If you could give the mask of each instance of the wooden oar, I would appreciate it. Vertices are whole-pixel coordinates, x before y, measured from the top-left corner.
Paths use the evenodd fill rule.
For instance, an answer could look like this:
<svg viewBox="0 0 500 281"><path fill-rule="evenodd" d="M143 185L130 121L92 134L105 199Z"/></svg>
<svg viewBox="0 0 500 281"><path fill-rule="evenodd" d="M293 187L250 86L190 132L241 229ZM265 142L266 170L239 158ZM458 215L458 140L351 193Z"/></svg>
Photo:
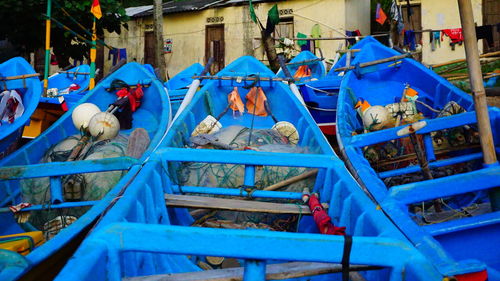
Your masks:
<svg viewBox="0 0 500 281"><path fill-rule="evenodd" d="M421 147L416 135L416 132L426 126L428 124L424 121L420 121L412 124L399 130L396 135L400 136L409 135L417 159L423 175L425 180L432 180L433 178L425 152L423 148ZM434 207L436 212L440 212L442 211L440 199L434 199Z"/></svg>
<svg viewBox="0 0 500 281"><path fill-rule="evenodd" d="M139 159L147 149L150 143L150 139L149 135L145 129L141 128L136 128L130 135L128 139L128 143L127 147L126 156L129 156L134 158Z"/></svg>
<svg viewBox="0 0 500 281"><path fill-rule="evenodd" d="M178 117L190 103L199 86L201 82L201 79L194 79L189 87L189 88L178 110L171 123L171 126L174 122ZM207 72L209 72L211 66L214 61L214 57L211 57L208 61L203 70L200 74L200 76L204 76Z"/></svg>

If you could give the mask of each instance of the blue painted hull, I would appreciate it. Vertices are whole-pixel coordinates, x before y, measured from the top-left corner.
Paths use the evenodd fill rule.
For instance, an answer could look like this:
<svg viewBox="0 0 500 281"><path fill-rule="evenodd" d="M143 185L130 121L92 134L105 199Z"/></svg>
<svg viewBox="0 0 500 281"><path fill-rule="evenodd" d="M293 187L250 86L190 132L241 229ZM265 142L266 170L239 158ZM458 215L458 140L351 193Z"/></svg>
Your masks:
<svg viewBox="0 0 500 281"><path fill-rule="evenodd" d="M166 82L164 84L168 91L171 103L173 116L175 115L187 92L189 87L193 80L193 75L200 75L203 70L203 66L199 63L195 63L190 66L179 73Z"/></svg>
<svg viewBox="0 0 500 281"><path fill-rule="evenodd" d="M170 116L168 99L163 86L157 79L140 65L135 63L129 63L102 81L79 102L82 103L93 103L103 110L116 100L116 94L106 91L113 79L121 79L131 86L139 83L152 84L144 89L144 96L141 101L141 105L133 115L132 129L121 130L119 134L128 135L136 128L144 128L149 134L151 141L146 151L139 160L126 157L66 162L55 162L38 164L45 152L53 145L70 136L78 133L72 122L71 109L41 135L11 155L0 162L0 173L9 176L0 181L0 195L1 207L22 203L19 180L5 180L6 178L23 179L34 177L50 176L60 181L60 176L84 172L94 172L120 170L127 171L117 184L100 200L89 202L63 202L59 204L53 202L52 208L59 208L63 210L72 206L79 206L88 205L90 209L71 225L64 229L52 239L38 247L26 256L28 266L27 270L34 266L39 265L73 241L83 230L88 229L109 205L115 202L117 198L136 176L142 162L147 158L160 142L167 128ZM13 215L1 208L0 225L4 226L0 231L0 235L19 233L23 232L20 226L14 222ZM5 280L15 279L20 275L11 275L6 271L0 273L0 279ZM44 209L48 206L31 206L32 209ZM57 273L52 270L48 274Z"/></svg>
<svg viewBox="0 0 500 281"><path fill-rule="evenodd" d="M186 209L166 207L164 194L220 192L238 197L246 194L240 189L227 186L223 189L180 186L174 172L177 162L194 162L245 165L245 184L252 185L260 179L252 179L253 168L265 166L310 167L319 169L313 190L320 194L321 201L330 204L329 214L337 226L346 226L347 233L354 236L354 241L351 264L381 265L384 269L361 273L369 280L404 280L424 280L439 280L440 276L415 248L411 247L394 225L383 215L362 191L335 154L306 110L283 82L258 81L266 94L271 110L278 120L293 123L301 135L300 146L307 146L311 149L309 154L251 151L200 149L185 148L192 129L209 114L216 116L227 106L227 94L237 87L243 100L251 81L210 81L196 93L192 101L171 127L160 147L144 167L122 197L101 220L96 229L83 243L56 280L118 280L124 277L202 271L195 263L196 256L220 256L247 260L245 271L245 280L263 280L262 265L266 262L307 261L339 263L342 258L344 237L331 235L320 235L311 217L302 217L298 233L291 233L257 230L236 230L190 227L194 220ZM253 57L242 57L226 67L217 75L224 76L244 76L253 74L263 77L272 77L273 73ZM254 117L247 113L235 119L230 111L219 120L224 127L239 124L262 129L271 127L274 123L270 117ZM301 198L302 193L257 190L252 195L270 198ZM340 273L308 277L308 280L340 280ZM291 280L306 280L302 277Z"/></svg>
<svg viewBox="0 0 500 281"><path fill-rule="evenodd" d="M76 84L80 86L80 89L73 91L68 94L62 95L69 109L76 105L86 92L87 92L90 81L90 74L75 74L57 73L49 77L48 82L48 88L57 88L59 92L66 89L72 84ZM84 64L67 70L69 72L90 73L90 67ZM60 104L60 102L57 98L41 97L40 102L56 104ZM41 83L42 90L43 88L43 80Z"/></svg>
<svg viewBox="0 0 500 281"><path fill-rule="evenodd" d="M499 184L500 168L497 164L484 167L479 164L473 171L435 179L388 187L384 181L391 177L405 175L409 173L420 173L419 165L381 172L374 170L363 154L363 147L401 138L395 133L404 126L361 134L354 132L364 128L354 106L358 98L363 98L372 105L386 105L400 99L406 82L419 93L418 99L435 108L442 108L449 101L455 101L469 112L435 119L435 113L417 103L417 109L430 119L426 119L427 125L416 133L422 136L431 169L472 160L481 163L482 153L470 149L449 154L449 158L436 160L435 150L432 144L431 132L467 125L474 127L476 122L473 103L471 97L419 63L411 59L403 59L400 64L386 63L356 73L351 70L344 78L341 85L338 104L337 138L348 167L357 180L372 196L396 225L421 252L432 261L435 267L445 276L450 276L487 270L490 280L500 280L500 252L490 250L500 248L500 212L496 211L480 215L427 225L420 226L412 220L413 213L408 210L410 205L439 198L461 198L466 194L476 194L480 191L486 192ZM354 64L398 55L400 54L372 40L365 45L355 58ZM500 110L490 107L489 111L497 153L500 145Z"/></svg>
<svg viewBox="0 0 500 281"><path fill-rule="evenodd" d="M300 86L300 91L309 110L314 119L323 132L328 135L335 135L336 129L336 125L337 103L340 86L343 76L339 75L341 72L335 72L335 69L346 66L346 55L344 54L336 63L326 75L316 76L317 80L309 81L301 85ZM376 39L370 38L357 42L351 49L360 49L369 42L376 42ZM356 53L352 53L354 58Z"/></svg>
<svg viewBox="0 0 500 281"><path fill-rule="evenodd" d="M29 118L33 113L38 105L42 89L41 88L37 76L25 79L11 80L2 82L2 91L6 88L10 90L17 90L21 95L24 107L24 113L11 124L2 121L0 128L0 160L17 149L18 141L20 140L24 126L29 122ZM0 77L5 77L29 74L34 74L35 72L29 63L21 57L17 57L0 64Z"/></svg>

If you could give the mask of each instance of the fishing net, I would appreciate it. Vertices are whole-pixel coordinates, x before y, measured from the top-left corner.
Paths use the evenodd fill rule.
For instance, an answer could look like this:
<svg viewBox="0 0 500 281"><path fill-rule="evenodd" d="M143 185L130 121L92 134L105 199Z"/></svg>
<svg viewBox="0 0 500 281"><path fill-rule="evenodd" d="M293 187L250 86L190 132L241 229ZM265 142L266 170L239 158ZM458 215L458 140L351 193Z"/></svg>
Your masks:
<svg viewBox="0 0 500 281"><path fill-rule="evenodd" d="M46 205L46 209L32 212L29 221L36 228L44 230L47 240L56 234L61 229L72 223L77 218L85 213L90 207L79 207L63 209L51 209L50 181L48 177L43 178L24 179L21 183L23 202L40 205ZM68 202L75 201L94 201L102 199L107 192L119 181L123 174L123 171L110 171L106 172L67 175L61 178L64 200ZM126 137L120 135L111 140L100 141L92 142L90 148L81 160L88 160L119 157L125 155L128 141ZM42 158L41 163L45 163L59 161L66 161L72 150L77 144L80 139L80 135L74 135L67 138L50 148Z"/></svg>
<svg viewBox="0 0 500 281"><path fill-rule="evenodd" d="M289 178L300 175L308 171L310 169L297 167L259 166L255 167L255 185L250 187L244 186L245 167L241 165L227 164L214 164L194 162L185 162L178 166L169 168L174 171L175 181L181 186L219 187L226 188L238 188L242 191L260 190ZM310 153L308 148L289 144L288 139L275 130L271 129L251 129L239 126L230 126L210 135L203 135L191 138L191 146L207 149L223 149L240 150L247 149L270 152L283 153ZM281 216L257 213L229 212L219 211L213 216L220 220L228 220L234 223L253 223L257 226L261 223L272 225L279 219L289 220L289 216ZM306 187L311 189L314 184L315 177L311 177L288 185L279 191L302 192ZM200 142L200 137L204 138ZM275 157L279 157L278 153Z"/></svg>

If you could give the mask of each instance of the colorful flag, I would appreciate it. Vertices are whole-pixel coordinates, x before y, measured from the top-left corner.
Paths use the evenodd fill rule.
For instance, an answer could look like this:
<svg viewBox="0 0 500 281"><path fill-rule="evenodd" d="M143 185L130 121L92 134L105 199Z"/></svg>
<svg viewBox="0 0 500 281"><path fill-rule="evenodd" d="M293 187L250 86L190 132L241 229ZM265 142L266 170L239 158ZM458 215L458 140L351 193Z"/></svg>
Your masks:
<svg viewBox="0 0 500 281"><path fill-rule="evenodd" d="M273 33L275 29L275 25L279 23L280 21L278 8L276 4L268 11L268 17L266 25L266 32L267 34L271 34Z"/></svg>
<svg viewBox="0 0 500 281"><path fill-rule="evenodd" d="M95 18L100 19L102 16L101 8L100 7L99 0L93 0L91 7L91 13L93 14Z"/></svg>
<svg viewBox="0 0 500 281"><path fill-rule="evenodd" d="M385 13L381 7L381 4L379 3L377 4L376 15L376 20L379 24L383 25L387 19L387 17Z"/></svg>
<svg viewBox="0 0 500 281"><path fill-rule="evenodd" d="M254 23L257 23L257 17L255 13L254 6L253 8L252 0L249 0L249 5L250 17Z"/></svg>

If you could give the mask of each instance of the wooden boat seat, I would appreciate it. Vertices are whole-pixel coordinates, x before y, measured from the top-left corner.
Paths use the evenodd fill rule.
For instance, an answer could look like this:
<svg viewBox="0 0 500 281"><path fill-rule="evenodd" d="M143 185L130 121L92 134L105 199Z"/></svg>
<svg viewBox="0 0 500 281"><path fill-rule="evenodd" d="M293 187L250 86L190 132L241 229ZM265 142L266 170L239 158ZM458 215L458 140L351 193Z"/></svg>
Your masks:
<svg viewBox="0 0 500 281"><path fill-rule="evenodd" d="M336 273L342 272L342 266L338 264L322 263L308 262L288 262L290 263L270 264L266 266L266 280L280 280L325 274ZM123 278L124 281L196 281L209 280L226 281L234 281L243 280L244 271L244 267L231 268L203 271L184 273L155 275ZM365 279L359 279L358 274L353 274L352 271L360 271L381 269L380 267L372 266L351 265L349 268L351 272L350 277L351 280L361 280Z"/></svg>
<svg viewBox="0 0 500 281"><path fill-rule="evenodd" d="M257 212L279 214L292 214L311 215L311 211L309 210L308 206L304 205L277 203L232 199L228 199L211 197L187 195L165 194L166 205L169 207L196 208L211 209L237 211L248 212Z"/></svg>
<svg viewBox="0 0 500 281"><path fill-rule="evenodd" d="M25 255L29 254L34 248L44 243L45 241L42 231L32 231L34 232L29 232L0 236L0 249L8 250L16 252L20 254Z"/></svg>

